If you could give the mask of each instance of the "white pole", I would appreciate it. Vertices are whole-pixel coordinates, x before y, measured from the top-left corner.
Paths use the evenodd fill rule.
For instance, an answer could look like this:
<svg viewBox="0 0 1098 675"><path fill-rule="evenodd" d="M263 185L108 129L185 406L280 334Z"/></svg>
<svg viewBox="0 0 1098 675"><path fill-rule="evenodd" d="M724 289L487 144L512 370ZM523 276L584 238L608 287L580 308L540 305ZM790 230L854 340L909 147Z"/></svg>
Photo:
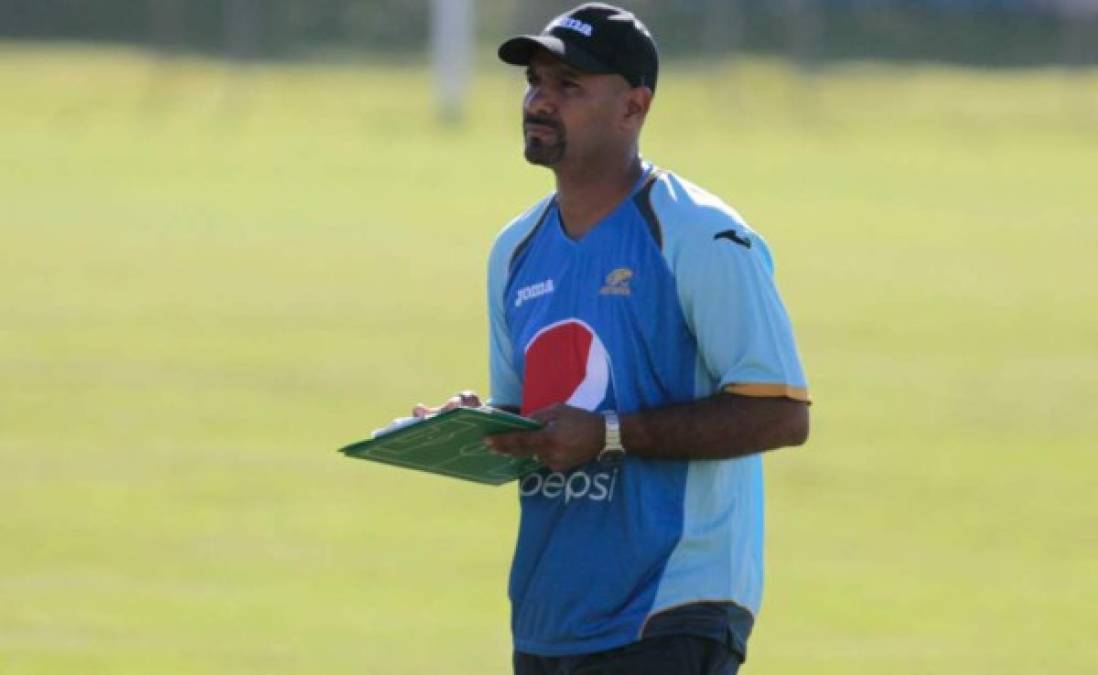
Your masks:
<svg viewBox="0 0 1098 675"><path fill-rule="evenodd" d="M432 54L436 92L442 118L447 121L455 122L461 119L464 106L464 100L471 80L475 25L475 0L432 0L431 23Z"/></svg>

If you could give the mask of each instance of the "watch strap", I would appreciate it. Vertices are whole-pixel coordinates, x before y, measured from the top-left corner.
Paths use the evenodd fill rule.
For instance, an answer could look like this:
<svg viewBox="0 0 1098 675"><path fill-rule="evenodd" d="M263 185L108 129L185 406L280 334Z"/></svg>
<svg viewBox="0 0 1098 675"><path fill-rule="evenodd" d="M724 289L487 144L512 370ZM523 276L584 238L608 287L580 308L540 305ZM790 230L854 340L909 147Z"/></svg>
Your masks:
<svg viewBox="0 0 1098 675"><path fill-rule="evenodd" d="M597 458L599 461L616 460L620 460L625 454L625 450L621 442L621 435L620 420L616 411L601 411L605 425L605 438L604 445Z"/></svg>

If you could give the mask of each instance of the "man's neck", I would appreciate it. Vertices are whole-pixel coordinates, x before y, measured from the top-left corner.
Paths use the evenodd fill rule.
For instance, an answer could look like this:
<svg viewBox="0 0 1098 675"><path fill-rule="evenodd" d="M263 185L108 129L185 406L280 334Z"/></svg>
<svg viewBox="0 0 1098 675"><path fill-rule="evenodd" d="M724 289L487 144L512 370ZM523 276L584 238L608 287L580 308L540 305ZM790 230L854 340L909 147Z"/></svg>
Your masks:
<svg viewBox="0 0 1098 675"><path fill-rule="evenodd" d="M568 236L573 239L581 238L610 213L626 198L643 172L642 164L638 154L632 153L627 159L603 165L588 165L582 168L562 168L555 170L557 186L557 196L562 224Z"/></svg>

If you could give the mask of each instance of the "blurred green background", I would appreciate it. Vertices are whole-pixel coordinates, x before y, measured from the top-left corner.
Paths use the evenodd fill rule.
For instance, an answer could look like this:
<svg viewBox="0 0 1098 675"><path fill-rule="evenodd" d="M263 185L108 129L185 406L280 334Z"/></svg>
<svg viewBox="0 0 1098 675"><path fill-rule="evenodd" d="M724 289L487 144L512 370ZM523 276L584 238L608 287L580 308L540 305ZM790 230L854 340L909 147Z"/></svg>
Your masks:
<svg viewBox="0 0 1098 675"><path fill-rule="evenodd" d="M509 218L551 189L551 176L520 159L521 73L480 57L463 124L439 122L429 71L421 59L358 58L347 61L228 61L196 54L158 55L135 47L22 41L0 43L0 628L0 673L333 673L485 675L510 672L506 578L517 519L516 493L346 459L335 451L420 401L437 401L461 386L487 390L482 272L492 237ZM768 589L744 674L1095 673L1098 534L1094 410L1098 387L1098 193L1098 69L999 68L858 60L807 69L779 56L676 58L667 65L644 140L644 155L723 196L770 240L816 401L810 444L768 456Z"/></svg>

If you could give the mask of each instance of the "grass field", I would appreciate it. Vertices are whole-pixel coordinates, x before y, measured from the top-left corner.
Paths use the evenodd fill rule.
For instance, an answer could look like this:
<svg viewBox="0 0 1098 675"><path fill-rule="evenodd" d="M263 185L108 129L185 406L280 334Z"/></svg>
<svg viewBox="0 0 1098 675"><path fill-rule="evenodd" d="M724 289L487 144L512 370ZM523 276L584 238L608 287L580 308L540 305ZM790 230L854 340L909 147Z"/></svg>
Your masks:
<svg viewBox="0 0 1098 675"><path fill-rule="evenodd" d="M334 451L420 400L434 401L462 386L486 389L482 266L492 237L507 219L550 188L549 175L520 161L518 135L519 72L483 63L466 125L443 127L433 119L428 73L419 67L263 65L240 70L202 59L160 62L123 50L8 45L0 50L0 673L329 673L493 675L510 672L506 578L517 512L514 489L475 486L346 459ZM646 136L645 155L726 197L771 241L816 400L811 444L768 457L768 590L745 675L1086 674L1098 672L1098 505L1095 412L1098 395L1098 74L851 65L806 78L773 61L677 65L666 71Z"/></svg>

